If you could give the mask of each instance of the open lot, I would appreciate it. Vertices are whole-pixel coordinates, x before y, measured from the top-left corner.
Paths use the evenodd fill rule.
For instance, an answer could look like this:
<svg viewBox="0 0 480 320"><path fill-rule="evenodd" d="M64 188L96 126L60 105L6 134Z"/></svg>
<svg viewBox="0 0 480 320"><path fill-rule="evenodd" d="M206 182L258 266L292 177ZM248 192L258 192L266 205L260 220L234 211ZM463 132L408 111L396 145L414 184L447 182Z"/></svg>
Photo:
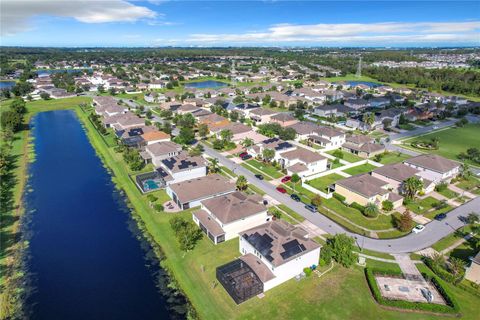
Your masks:
<svg viewBox="0 0 480 320"><path fill-rule="evenodd" d="M364 159L349 152L342 150L337 149L343 154L343 157L341 159L351 163L360 161ZM325 152L331 155L333 155L333 153L337 150L333 150L331 151Z"/></svg>
<svg viewBox="0 0 480 320"><path fill-rule="evenodd" d="M378 167L368 163L366 163L364 164L350 168L343 170L342 171L353 176L354 175L356 175L369 172L373 170Z"/></svg>
<svg viewBox="0 0 480 320"><path fill-rule="evenodd" d="M388 153L384 153L380 162L381 163L385 165L387 164L398 163L410 158L410 156L403 153L397 152L386 152Z"/></svg>
<svg viewBox="0 0 480 320"><path fill-rule="evenodd" d="M338 174L333 173L328 175L317 178L314 179L307 182L307 184L321 191L326 193L327 191L328 186L332 185L333 184L337 181L346 178Z"/></svg>
<svg viewBox="0 0 480 320"><path fill-rule="evenodd" d="M469 148L474 148L472 147L480 148L480 124L467 124L464 128L458 128L454 127L443 130L441 130L424 135L418 136L404 140L404 144L410 148L422 152L434 153L454 160L459 160L457 156L459 153L464 152ZM411 143L415 141L428 141L434 138L439 138L439 150L428 150L418 149L411 146ZM477 165L471 161L467 160L466 162L472 165Z"/></svg>

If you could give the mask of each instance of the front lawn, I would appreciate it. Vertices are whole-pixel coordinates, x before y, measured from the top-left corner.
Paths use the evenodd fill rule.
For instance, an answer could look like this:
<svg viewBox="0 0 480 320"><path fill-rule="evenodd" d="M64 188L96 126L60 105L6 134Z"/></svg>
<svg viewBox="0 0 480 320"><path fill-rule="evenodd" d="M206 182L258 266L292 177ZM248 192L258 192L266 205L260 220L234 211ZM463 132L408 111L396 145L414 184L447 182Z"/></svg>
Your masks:
<svg viewBox="0 0 480 320"><path fill-rule="evenodd" d="M438 203L440 201L430 196L422 200L418 199L407 204L406 207L413 212L417 214L423 214L430 209L433 208L434 204Z"/></svg>
<svg viewBox="0 0 480 320"><path fill-rule="evenodd" d="M425 150L415 148L410 144L415 141L428 141L434 138L439 138L439 150L429 150L428 152L440 155L453 160L459 160L457 156L459 153L464 152L469 148L480 148L480 124L468 124L461 128L452 127L448 129L436 131L428 134L405 140L404 143L416 150L423 152L425 152ZM466 162L469 164L478 166L480 164L467 160Z"/></svg>
<svg viewBox="0 0 480 320"><path fill-rule="evenodd" d="M327 187L333 184L337 181L346 178L338 174L334 173L328 175L313 179L308 181L307 184L323 192L327 193Z"/></svg>
<svg viewBox="0 0 480 320"><path fill-rule="evenodd" d="M377 168L377 167L368 163L366 163L361 165L353 167L344 170L342 171L353 176L354 175L356 175L369 172Z"/></svg>
<svg viewBox="0 0 480 320"><path fill-rule="evenodd" d="M474 190L478 188L480 188L480 181L478 178L471 176L473 177L471 177L467 179L462 179L458 184L457 182L456 186L464 190L469 191Z"/></svg>
<svg viewBox="0 0 480 320"><path fill-rule="evenodd" d="M447 188L443 189L445 190L437 191L437 192L442 195L450 199L455 198L458 196L458 193L455 192Z"/></svg>
<svg viewBox="0 0 480 320"><path fill-rule="evenodd" d="M378 162L385 165L387 164L398 163L410 158L410 156L399 152L387 152L383 154L380 162Z"/></svg>
<svg viewBox="0 0 480 320"><path fill-rule="evenodd" d="M466 226L464 227L459 229L455 232L448 235L432 245L432 248L439 252L451 246L456 242L461 239L466 235L471 232L471 228L470 226Z"/></svg>
<svg viewBox="0 0 480 320"><path fill-rule="evenodd" d="M281 178L283 175L279 170L272 165L267 163L260 162L254 159L251 159L246 161L249 164L254 167L258 170L261 171L275 179Z"/></svg>
<svg viewBox="0 0 480 320"><path fill-rule="evenodd" d="M348 162L352 163L360 161L365 159L360 157L349 152L343 150L337 149L338 150L342 153L343 157L340 159L342 159ZM331 155L335 155L332 153L336 152L336 150L332 150L327 152L325 152Z"/></svg>

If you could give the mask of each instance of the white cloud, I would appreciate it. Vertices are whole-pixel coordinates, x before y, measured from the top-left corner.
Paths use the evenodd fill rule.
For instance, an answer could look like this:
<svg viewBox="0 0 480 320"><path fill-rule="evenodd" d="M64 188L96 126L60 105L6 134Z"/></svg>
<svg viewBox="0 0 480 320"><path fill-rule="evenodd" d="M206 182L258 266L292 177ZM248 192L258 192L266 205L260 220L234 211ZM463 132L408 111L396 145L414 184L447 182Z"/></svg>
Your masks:
<svg viewBox="0 0 480 320"><path fill-rule="evenodd" d="M159 15L145 6L138 6L123 0L20 0L1 0L1 35L11 35L32 29L31 23L31 19L38 16L46 16L69 17L85 23L129 22L134 22L141 19L154 19Z"/></svg>
<svg viewBox="0 0 480 320"><path fill-rule="evenodd" d="M394 22L372 23L324 24L304 25L282 24L273 25L264 32L250 32L234 34L191 34L187 41L195 43L283 43L287 42L334 43L347 43L351 42L362 43L383 43L388 42L403 43L424 42L470 42L480 44L480 21L470 21L466 22L448 22L440 23L426 22L406 23Z"/></svg>

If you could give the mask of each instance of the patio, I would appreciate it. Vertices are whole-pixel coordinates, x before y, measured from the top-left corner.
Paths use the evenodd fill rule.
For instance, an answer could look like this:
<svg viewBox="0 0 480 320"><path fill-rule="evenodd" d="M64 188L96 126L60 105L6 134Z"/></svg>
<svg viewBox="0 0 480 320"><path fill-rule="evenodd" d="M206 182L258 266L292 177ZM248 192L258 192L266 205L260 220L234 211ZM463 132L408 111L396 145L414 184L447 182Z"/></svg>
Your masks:
<svg viewBox="0 0 480 320"><path fill-rule="evenodd" d="M378 286L383 297L392 300L403 300L413 302L429 303L427 299L424 295L427 291L430 291L432 295L432 300L430 303L440 304L445 305L446 303L442 296L433 284L429 282L417 280L408 280L401 278L382 276L379 275L375 277ZM423 289L424 293L421 293Z"/></svg>

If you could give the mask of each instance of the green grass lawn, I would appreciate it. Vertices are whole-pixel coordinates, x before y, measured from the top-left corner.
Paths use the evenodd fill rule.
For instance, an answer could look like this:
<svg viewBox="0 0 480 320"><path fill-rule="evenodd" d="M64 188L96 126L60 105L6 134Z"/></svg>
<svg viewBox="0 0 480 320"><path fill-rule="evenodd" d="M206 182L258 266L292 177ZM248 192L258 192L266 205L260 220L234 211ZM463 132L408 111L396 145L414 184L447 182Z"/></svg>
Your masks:
<svg viewBox="0 0 480 320"><path fill-rule="evenodd" d="M353 167L343 170L343 172L344 172L351 175L356 175L369 172L377 168L377 167L371 164L367 163L361 165Z"/></svg>
<svg viewBox="0 0 480 320"><path fill-rule="evenodd" d="M265 174L263 171L258 170L251 166L245 163L241 163L241 166L247 169L255 174L259 174L265 177L263 178L268 181L272 180L272 178L266 175Z"/></svg>
<svg viewBox="0 0 480 320"><path fill-rule="evenodd" d="M405 124L400 124L397 126L401 129L409 131L416 129L417 127L409 123Z"/></svg>
<svg viewBox="0 0 480 320"><path fill-rule="evenodd" d="M464 237L466 235L471 232L471 227L467 225L467 226L464 227L459 229L455 232L448 235L432 245L432 248L436 250L437 251L441 251L451 246L457 241Z"/></svg>
<svg viewBox="0 0 480 320"><path fill-rule="evenodd" d="M270 164L260 162L254 159L251 159L246 161L249 164L254 167L258 170L261 171L274 178L274 179L281 178L283 175L280 171Z"/></svg>
<svg viewBox="0 0 480 320"><path fill-rule="evenodd" d="M283 204L281 204L277 206L282 210L286 212L291 216L297 220L301 222L302 222L306 219L305 218L290 208Z"/></svg>
<svg viewBox="0 0 480 320"><path fill-rule="evenodd" d="M462 189L467 191L474 190L478 188L480 188L480 180L477 178L472 176L471 178L461 180L456 186Z"/></svg>
<svg viewBox="0 0 480 320"><path fill-rule="evenodd" d="M358 225L371 230L383 230L387 229L394 228L394 217L391 215L379 214L377 218L373 219L365 217L360 211L354 208L346 206L341 202L334 198L329 199L325 199L323 203L326 207L332 210L336 213L342 216L352 222Z"/></svg>
<svg viewBox="0 0 480 320"><path fill-rule="evenodd" d="M391 260L395 260L395 258L391 255L387 253L385 253L369 250L364 248L360 250L361 249L357 248L355 250L356 252L371 256L386 259Z"/></svg>
<svg viewBox="0 0 480 320"><path fill-rule="evenodd" d="M420 141L429 140L435 137L439 139L439 150L429 150L428 153L433 153L455 160L459 160L457 157L459 153L464 152L469 148L474 148L472 147L480 148L480 124L468 124L462 128L451 127L450 129L441 130L424 135L405 140L403 142L412 148L424 152L426 150L417 149L409 145L414 141ZM472 165L477 165L471 161L467 160L466 162Z"/></svg>
<svg viewBox="0 0 480 320"><path fill-rule="evenodd" d="M398 163L410 158L410 156L402 153L396 152L388 152L384 153L380 163L385 165L387 164Z"/></svg>
<svg viewBox="0 0 480 320"><path fill-rule="evenodd" d="M343 158L340 158L348 162L352 163L360 161L365 159L346 151L342 150L339 151L342 152L343 156ZM336 151L334 150L330 150L332 151L325 152L331 155Z"/></svg>
<svg viewBox="0 0 480 320"><path fill-rule="evenodd" d="M434 207L432 206L440 201L430 196L424 199L420 200L418 199L414 201L413 201L406 205L407 208L417 214L423 214L430 209Z"/></svg>
<svg viewBox="0 0 480 320"><path fill-rule="evenodd" d="M445 188L445 189L441 191L436 191L440 194L450 199L454 198L458 196L458 193L455 192L447 188Z"/></svg>
<svg viewBox="0 0 480 320"><path fill-rule="evenodd" d="M332 173L334 174L331 174L310 180L306 183L313 187L321 191L326 193L327 191L328 186L329 186L337 181L346 178L338 174Z"/></svg>

